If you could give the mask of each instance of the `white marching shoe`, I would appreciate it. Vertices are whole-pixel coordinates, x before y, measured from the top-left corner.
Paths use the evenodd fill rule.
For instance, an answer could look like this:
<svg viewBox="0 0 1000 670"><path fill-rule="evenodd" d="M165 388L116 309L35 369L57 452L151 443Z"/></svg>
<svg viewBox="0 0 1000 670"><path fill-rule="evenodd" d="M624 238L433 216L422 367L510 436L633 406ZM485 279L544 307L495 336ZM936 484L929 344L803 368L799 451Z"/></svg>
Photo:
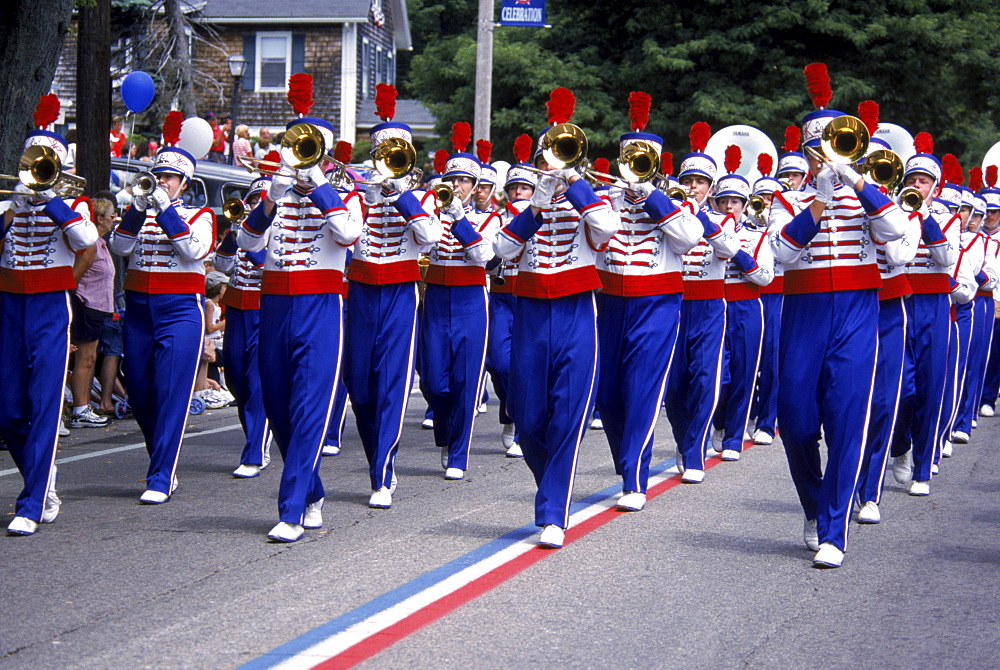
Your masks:
<svg viewBox="0 0 1000 670"><path fill-rule="evenodd" d="M306 529L318 529L322 527L323 523L322 511L325 501L324 497L315 502L307 505L304 516L302 526Z"/></svg>
<svg viewBox="0 0 1000 670"><path fill-rule="evenodd" d="M941 455L945 458L950 458L953 454L953 441L946 441L943 446ZM955 439L954 443L963 444L967 444L969 441L961 442Z"/></svg>
<svg viewBox="0 0 1000 670"><path fill-rule="evenodd" d="M873 501L868 501L860 508L858 516L858 523L863 524L878 524L881 520L880 512L877 504Z"/></svg>
<svg viewBox="0 0 1000 670"><path fill-rule="evenodd" d="M695 484L703 483L705 476L705 471L698 469L685 469L683 472L681 481L684 483Z"/></svg>
<svg viewBox="0 0 1000 670"><path fill-rule="evenodd" d="M444 477L447 480L459 480L464 478L465 472L464 470L457 468L447 468Z"/></svg>
<svg viewBox="0 0 1000 670"><path fill-rule="evenodd" d="M501 440L504 448L509 450L514 443L515 439L515 427L513 423L502 426Z"/></svg>
<svg viewBox="0 0 1000 670"><path fill-rule="evenodd" d="M47 493L43 511L41 518L41 523L50 523L54 522L60 512L61 502L56 492L55 488L51 488Z"/></svg>
<svg viewBox="0 0 1000 670"><path fill-rule="evenodd" d="M807 548L813 551L817 551L821 548L818 539L817 520L806 519L804 524L803 533L803 538Z"/></svg>
<svg viewBox="0 0 1000 670"><path fill-rule="evenodd" d="M947 447L952 442L959 444L968 444L970 438L969 434L963 431L955 431L952 433L952 437L951 442L945 442Z"/></svg>
<svg viewBox="0 0 1000 670"><path fill-rule="evenodd" d="M739 461L741 452L734 450L728 449L724 449L721 453L721 460L723 461L730 462Z"/></svg>
<svg viewBox="0 0 1000 670"><path fill-rule="evenodd" d="M487 413L488 409L488 407L487 403L481 403L477 409L477 413L479 414L483 414Z"/></svg>
<svg viewBox="0 0 1000 670"><path fill-rule="evenodd" d="M564 545L565 531L561 527L554 525L545 525L542 530L539 541L539 545L546 548L560 548Z"/></svg>
<svg viewBox="0 0 1000 670"><path fill-rule="evenodd" d="M235 478L250 478L259 477L261 470L261 466L241 464L237 469L233 471L232 476Z"/></svg>
<svg viewBox="0 0 1000 670"><path fill-rule="evenodd" d="M507 450L505 455L509 458L523 458L523 452L520 445L515 441Z"/></svg>
<svg viewBox="0 0 1000 670"><path fill-rule="evenodd" d="M906 485L910 484L912 480L912 466L909 453L894 458L890 468L894 478L899 484Z"/></svg>
<svg viewBox="0 0 1000 670"><path fill-rule="evenodd" d="M15 516L7 527L7 534L13 536L25 536L34 534L38 527L38 523L26 517L19 516Z"/></svg>
<svg viewBox="0 0 1000 670"><path fill-rule="evenodd" d="M321 454L323 456L333 456L341 454L341 448L336 445L325 445L322 447Z"/></svg>
<svg viewBox="0 0 1000 670"><path fill-rule="evenodd" d="M421 426L423 429L430 430L434 428L434 422L432 418L426 418L422 420Z"/></svg>
<svg viewBox="0 0 1000 670"><path fill-rule="evenodd" d="M754 444L759 445L772 445L774 437L762 429L757 429L753 435L753 440Z"/></svg>
<svg viewBox="0 0 1000 670"><path fill-rule="evenodd" d="M602 419L598 418L593 418L588 427L593 430L603 430L604 428Z"/></svg>
<svg viewBox="0 0 1000 670"><path fill-rule="evenodd" d="M995 416L995 411L993 407L984 403L980 408L979 412L980 416L987 417L991 417Z"/></svg>
<svg viewBox="0 0 1000 670"><path fill-rule="evenodd" d="M391 507L392 503L392 493L388 487L383 487L377 490L373 490L368 505L370 508L383 509L387 509Z"/></svg>
<svg viewBox="0 0 1000 670"><path fill-rule="evenodd" d="M304 531L303 525L293 524L283 522L279 522L276 526L271 529L268 534L268 538L274 541L289 543L297 541L302 538Z"/></svg>
<svg viewBox="0 0 1000 670"><path fill-rule="evenodd" d="M819 548L813 560L813 566L817 568L837 568L841 567L845 553L835 547L832 543L824 542Z"/></svg>
<svg viewBox="0 0 1000 670"><path fill-rule="evenodd" d="M140 502L144 504L161 504L166 502L170 499L170 495L177 489L178 485L177 476L173 477L169 495L161 492L148 489L140 496Z"/></svg>
<svg viewBox="0 0 1000 670"><path fill-rule="evenodd" d="M646 494L639 492L630 491L623 494L616 503L616 507L620 510L625 511L641 511L644 507L647 500Z"/></svg>
<svg viewBox="0 0 1000 670"><path fill-rule="evenodd" d="M937 464L932 464L931 467L931 475L938 475L939 473L939 465Z"/></svg>
<svg viewBox="0 0 1000 670"><path fill-rule="evenodd" d="M929 482L913 481L910 486L908 494L912 496L928 496L930 492L929 486Z"/></svg>

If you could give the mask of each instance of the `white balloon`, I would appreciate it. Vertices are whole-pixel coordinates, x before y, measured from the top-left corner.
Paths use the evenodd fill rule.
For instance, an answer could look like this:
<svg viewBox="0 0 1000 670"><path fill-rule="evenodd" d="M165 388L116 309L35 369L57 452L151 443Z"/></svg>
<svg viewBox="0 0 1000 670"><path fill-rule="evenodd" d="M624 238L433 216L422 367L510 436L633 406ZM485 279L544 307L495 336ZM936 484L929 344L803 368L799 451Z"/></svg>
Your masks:
<svg viewBox="0 0 1000 670"><path fill-rule="evenodd" d="M185 150L197 159L203 158L211 148L213 141L213 131L208 122L199 117L191 117L183 121L180 137L177 143L178 147Z"/></svg>
<svg viewBox="0 0 1000 670"><path fill-rule="evenodd" d="M499 160L492 163L492 167L497 171L497 179L496 183L498 188L502 188L503 184L505 184L510 165L507 161Z"/></svg>

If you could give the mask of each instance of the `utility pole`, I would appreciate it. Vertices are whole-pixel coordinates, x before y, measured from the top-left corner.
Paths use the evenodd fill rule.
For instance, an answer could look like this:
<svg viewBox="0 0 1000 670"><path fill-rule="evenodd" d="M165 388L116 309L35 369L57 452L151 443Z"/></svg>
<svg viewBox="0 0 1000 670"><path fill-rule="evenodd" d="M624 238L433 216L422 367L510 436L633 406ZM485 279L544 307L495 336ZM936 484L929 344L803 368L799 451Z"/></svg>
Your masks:
<svg viewBox="0 0 1000 670"><path fill-rule="evenodd" d="M477 40L477 55L475 97L474 130L474 139L490 140L492 76L493 58L493 24L494 0L479 0Z"/></svg>

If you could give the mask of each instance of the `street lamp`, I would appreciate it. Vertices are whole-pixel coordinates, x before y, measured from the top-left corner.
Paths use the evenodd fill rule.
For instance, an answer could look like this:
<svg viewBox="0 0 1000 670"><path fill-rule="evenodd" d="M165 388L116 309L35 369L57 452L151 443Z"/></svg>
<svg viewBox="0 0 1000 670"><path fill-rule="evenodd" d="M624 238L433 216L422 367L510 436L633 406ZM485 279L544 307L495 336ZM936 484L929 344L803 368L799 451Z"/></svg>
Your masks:
<svg viewBox="0 0 1000 670"><path fill-rule="evenodd" d="M236 120L240 99L241 83L243 77L246 71L248 63L242 54L230 55L227 60L230 73L233 78L233 88L231 114L231 131L229 151L229 163L234 165L234 150L235 138L233 134L237 125Z"/></svg>

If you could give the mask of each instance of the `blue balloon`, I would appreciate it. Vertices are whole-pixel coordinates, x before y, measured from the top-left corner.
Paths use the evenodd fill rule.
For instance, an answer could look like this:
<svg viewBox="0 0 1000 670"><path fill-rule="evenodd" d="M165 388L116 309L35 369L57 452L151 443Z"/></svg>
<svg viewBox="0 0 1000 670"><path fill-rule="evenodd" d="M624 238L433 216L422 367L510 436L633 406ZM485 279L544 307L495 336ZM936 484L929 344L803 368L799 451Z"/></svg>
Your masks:
<svg viewBox="0 0 1000 670"><path fill-rule="evenodd" d="M151 103L155 94L155 85L151 77L143 71L134 71L127 75L121 85L120 91L123 102L132 113L139 113L145 110Z"/></svg>

